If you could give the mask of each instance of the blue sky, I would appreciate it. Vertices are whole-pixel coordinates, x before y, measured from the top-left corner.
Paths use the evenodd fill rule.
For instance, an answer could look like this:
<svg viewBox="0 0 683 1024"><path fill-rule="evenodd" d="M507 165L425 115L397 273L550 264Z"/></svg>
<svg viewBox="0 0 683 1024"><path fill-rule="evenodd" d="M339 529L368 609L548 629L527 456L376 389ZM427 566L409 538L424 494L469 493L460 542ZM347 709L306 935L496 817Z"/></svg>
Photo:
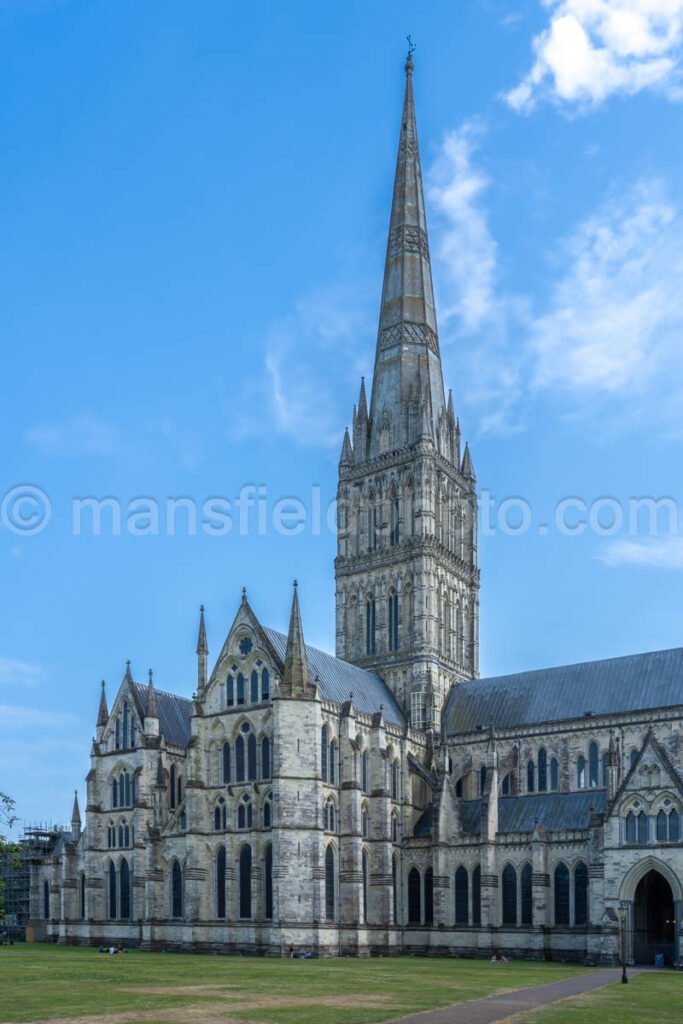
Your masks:
<svg viewBox="0 0 683 1024"><path fill-rule="evenodd" d="M482 535L482 673L490 674L681 644L683 538L663 512L657 533L629 519L632 498L681 500L683 327L682 62L683 0L471 0L467 3L254 3L100 0L0 0L0 338L2 342L0 501L0 788L14 796L22 820L67 820L75 787L82 792L102 677L112 700L128 657L139 680L153 666L158 687L190 695L193 688L198 607L205 602L210 649L217 655L246 584L256 613L272 627L286 627L292 579L298 577L307 640L333 649L333 536L323 522L334 495L339 447L363 375L371 372L408 31L417 42L415 88L445 373L492 517ZM263 489L266 529L252 508L221 537L208 533L201 505L214 496L232 501L249 485ZM121 535L73 530L73 500L112 497L123 510ZM590 525L578 534L555 528L555 510L567 498L580 499ZM301 532L273 528L278 501L302 501L307 517ZM35 507L15 497L28 485L48 496L52 516L42 530L30 531ZM170 536L166 498L186 498L201 510L194 534L180 515ZM135 498L150 498L162 508L158 533L129 514ZM523 501L532 525L515 533Z"/></svg>

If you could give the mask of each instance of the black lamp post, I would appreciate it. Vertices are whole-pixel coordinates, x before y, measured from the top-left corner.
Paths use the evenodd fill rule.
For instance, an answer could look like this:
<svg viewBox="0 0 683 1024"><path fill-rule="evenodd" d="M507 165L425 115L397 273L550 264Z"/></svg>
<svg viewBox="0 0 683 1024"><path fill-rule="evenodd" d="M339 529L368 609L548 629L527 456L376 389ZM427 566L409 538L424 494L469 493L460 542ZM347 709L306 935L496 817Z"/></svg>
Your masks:
<svg viewBox="0 0 683 1024"><path fill-rule="evenodd" d="M622 984L628 984L628 979L626 969L626 927L627 909L625 905L620 905L618 909L620 924L621 958L622 973L621 980Z"/></svg>

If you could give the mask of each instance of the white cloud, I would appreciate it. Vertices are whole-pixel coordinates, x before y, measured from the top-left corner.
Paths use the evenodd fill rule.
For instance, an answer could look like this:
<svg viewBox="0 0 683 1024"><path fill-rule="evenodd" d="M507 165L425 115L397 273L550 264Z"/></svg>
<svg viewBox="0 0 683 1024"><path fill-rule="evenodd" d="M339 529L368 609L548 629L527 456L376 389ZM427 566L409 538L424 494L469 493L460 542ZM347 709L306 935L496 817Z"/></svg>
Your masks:
<svg viewBox="0 0 683 1024"><path fill-rule="evenodd" d="M548 307L529 324L529 346L533 366L531 386L538 389L556 389L582 396L618 396L621 403L628 395L639 405L656 397L660 416L673 411L672 398L679 399L679 386L670 386L683 369L679 340L683 327L683 290L680 285L683 270L683 218L658 181L644 181L605 205L581 224L561 249L568 266L551 291Z"/></svg>
<svg viewBox="0 0 683 1024"><path fill-rule="evenodd" d="M491 181L476 165L474 157L483 128L475 122L466 122L461 128L448 134L444 139L438 156L430 171L428 196L436 211L438 220L436 255L446 267L448 301L440 310L441 321L457 318L462 331L471 333L492 317L496 274L497 245L490 231L484 198Z"/></svg>
<svg viewBox="0 0 683 1024"><path fill-rule="evenodd" d="M44 671L41 665L13 658L0 657L0 686L8 686L26 688L34 687L44 678Z"/></svg>
<svg viewBox="0 0 683 1024"><path fill-rule="evenodd" d="M679 570L683 570L683 537L674 536L653 540L618 540L607 543L598 556L600 560L610 567L634 567Z"/></svg>
<svg viewBox="0 0 683 1024"><path fill-rule="evenodd" d="M291 314L278 320L271 326L266 341L265 366L270 388L269 402L263 399L263 381L249 382L246 386L235 417L232 409L232 428L238 437L276 431L304 446L331 447L340 445L344 424L350 424L351 409L347 395L357 392L361 375L367 367L373 348L373 323L363 306L363 297L358 290L339 287L322 290L300 299Z"/></svg>
<svg viewBox="0 0 683 1024"><path fill-rule="evenodd" d="M530 72L504 98L517 111L528 111L545 95L561 103L582 106L595 106L614 93L633 94L649 88L659 89L673 99L683 99L681 84L681 60L683 44L683 0L541 0L550 11L550 24L533 41L535 60Z"/></svg>
<svg viewBox="0 0 683 1024"><path fill-rule="evenodd" d="M72 417L59 424L44 424L36 425L27 432L26 439L44 455L66 457L89 455L104 456L116 454L121 448L121 437L118 428L106 423L91 415L86 414Z"/></svg>

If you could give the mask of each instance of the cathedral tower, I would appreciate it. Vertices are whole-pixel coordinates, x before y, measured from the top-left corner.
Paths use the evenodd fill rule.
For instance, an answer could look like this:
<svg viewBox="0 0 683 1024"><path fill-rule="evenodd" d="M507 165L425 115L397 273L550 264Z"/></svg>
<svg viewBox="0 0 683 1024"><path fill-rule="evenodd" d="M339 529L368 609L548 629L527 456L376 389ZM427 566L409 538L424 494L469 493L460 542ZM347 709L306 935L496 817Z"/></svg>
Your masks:
<svg viewBox="0 0 683 1024"><path fill-rule="evenodd" d="M433 290L412 85L413 63L409 54L405 68L406 80L370 405L368 410L365 382L361 381L359 404L354 410L352 436L345 434L339 466L338 505L338 552L336 562L336 656L375 671L385 679L417 728L439 727L441 707L452 682L478 675L478 595L476 482L468 446L461 456L459 423L455 418L451 392L445 397Z"/></svg>

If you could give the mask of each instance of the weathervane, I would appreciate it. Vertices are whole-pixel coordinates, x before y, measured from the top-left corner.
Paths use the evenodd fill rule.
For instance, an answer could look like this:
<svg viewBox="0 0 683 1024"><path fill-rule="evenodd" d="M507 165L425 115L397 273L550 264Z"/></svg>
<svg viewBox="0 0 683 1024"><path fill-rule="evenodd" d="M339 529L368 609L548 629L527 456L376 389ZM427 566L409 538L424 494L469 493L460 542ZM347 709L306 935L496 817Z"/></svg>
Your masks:
<svg viewBox="0 0 683 1024"><path fill-rule="evenodd" d="M410 63L412 60L412 55L416 49L416 45L412 41L411 34L406 37L408 44L408 50L407 59Z"/></svg>

